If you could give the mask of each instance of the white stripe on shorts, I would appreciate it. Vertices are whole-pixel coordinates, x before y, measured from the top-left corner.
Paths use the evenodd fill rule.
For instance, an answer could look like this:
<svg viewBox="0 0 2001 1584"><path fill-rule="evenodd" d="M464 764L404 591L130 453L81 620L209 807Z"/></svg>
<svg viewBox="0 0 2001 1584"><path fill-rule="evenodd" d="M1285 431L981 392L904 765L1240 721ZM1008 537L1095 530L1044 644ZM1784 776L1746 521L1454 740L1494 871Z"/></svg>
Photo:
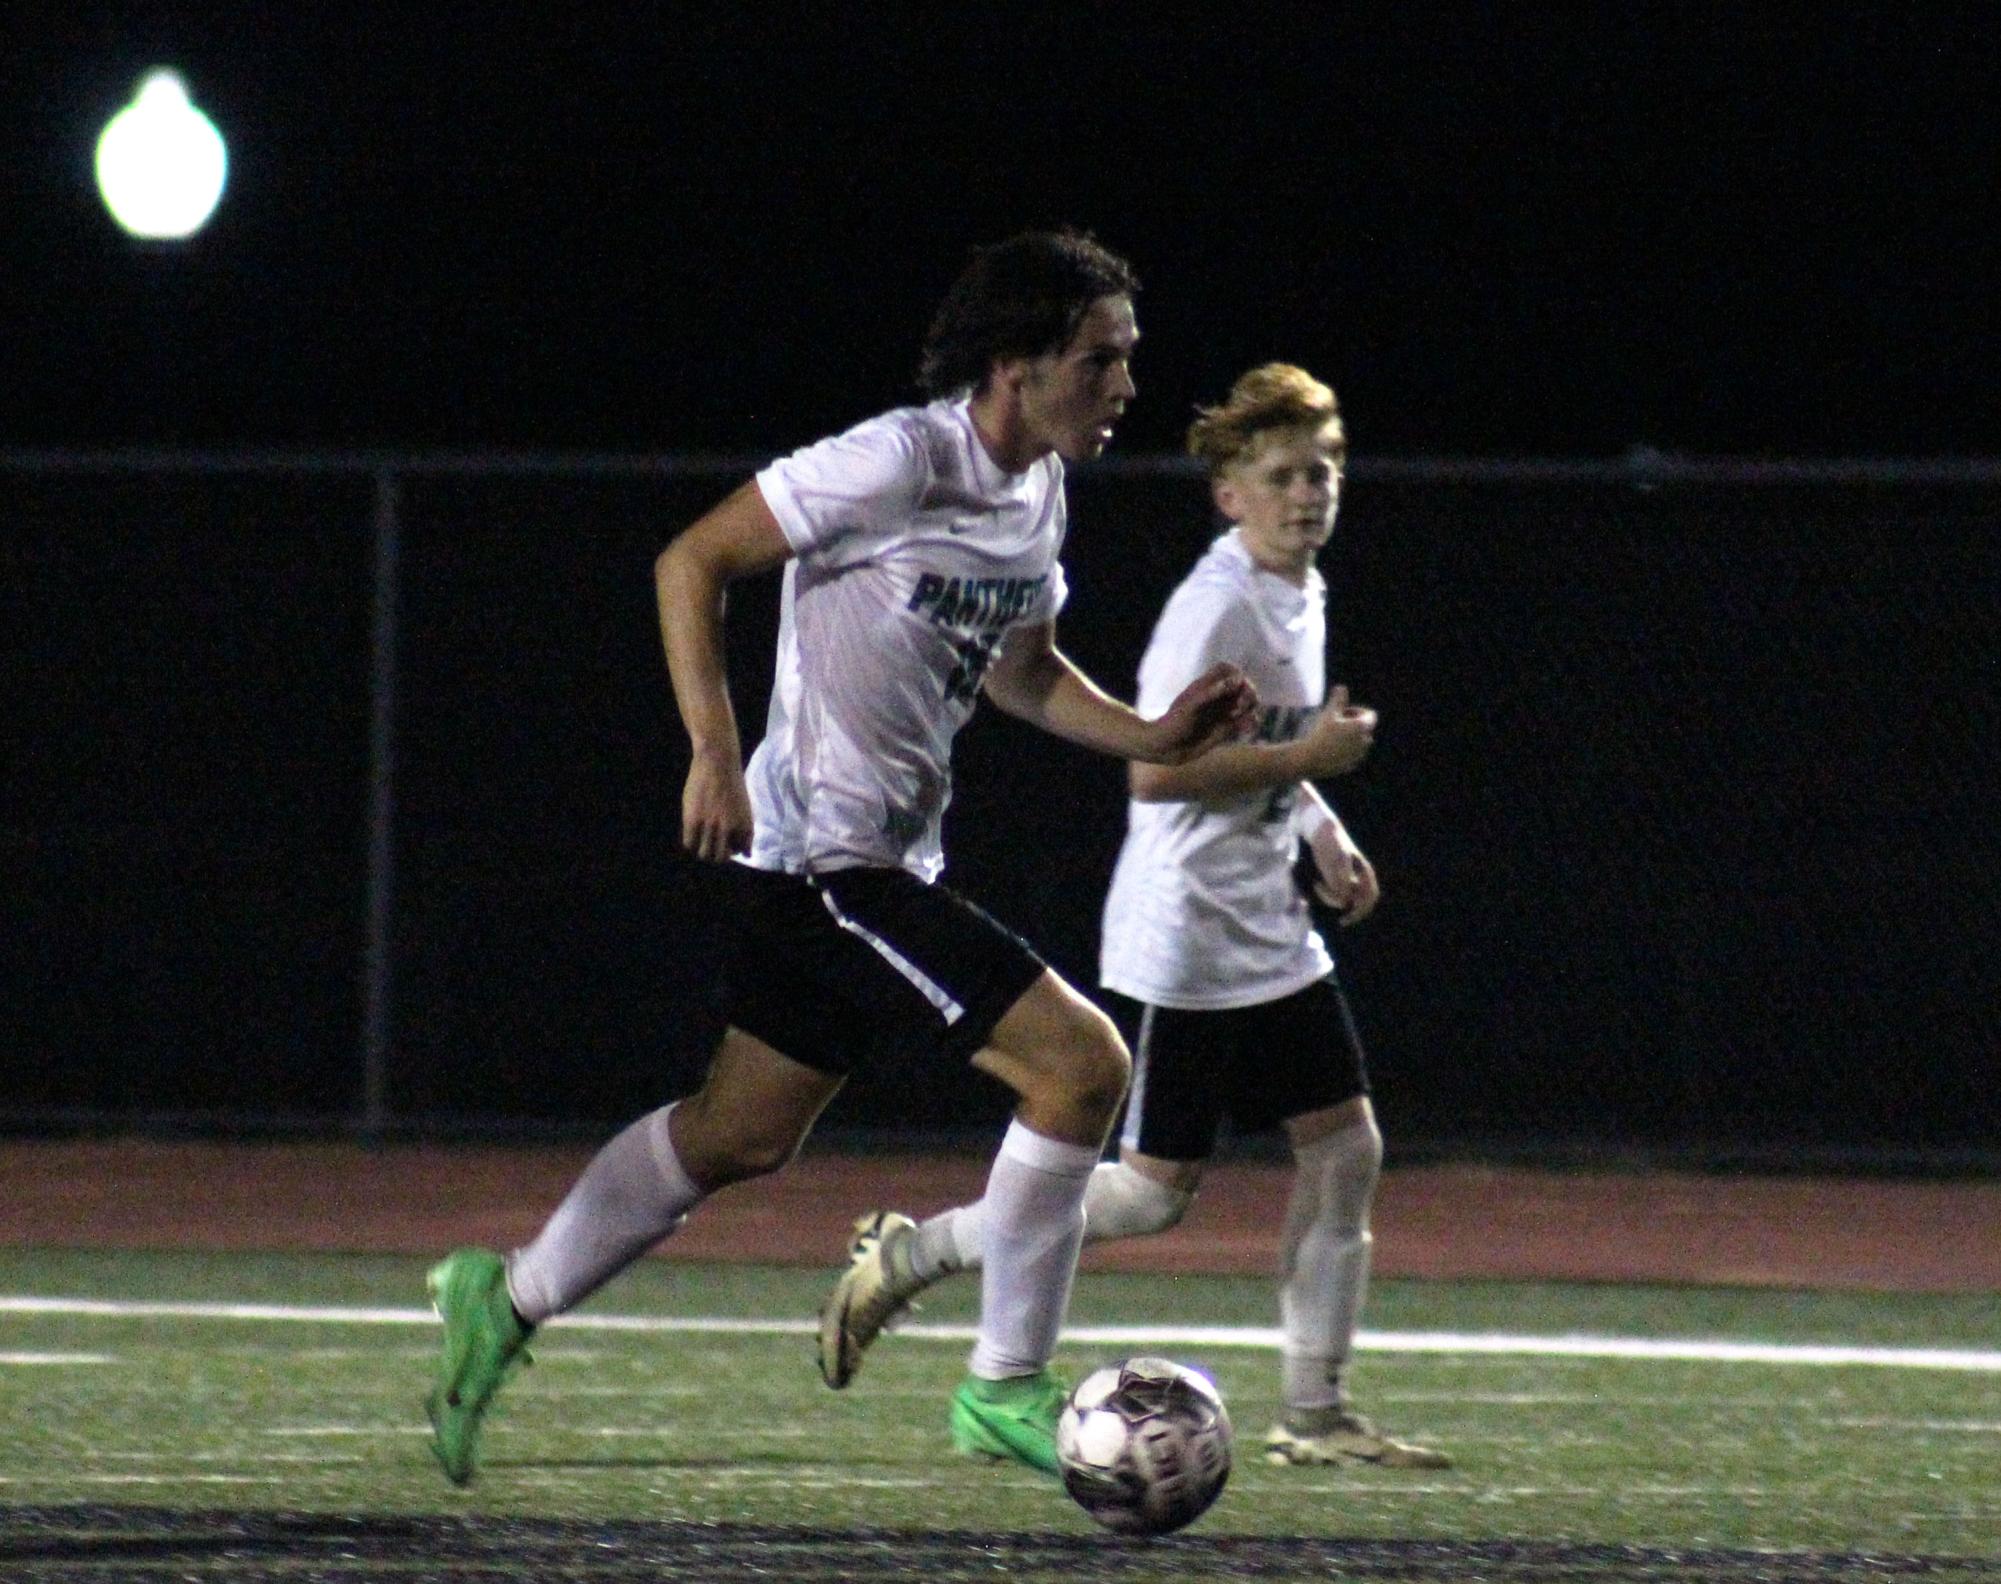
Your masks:
<svg viewBox="0 0 2001 1584"><path fill-rule="evenodd" d="M889 943L843 913L833 896L827 890L817 888L828 911L838 925L867 943L893 968L917 989L942 1015L948 1027L957 1022L966 1010L942 987Z"/></svg>
<svg viewBox="0 0 2001 1584"><path fill-rule="evenodd" d="M1147 1065L1156 1008L1150 1003L1144 1005L1134 1045L1132 1073L1121 1140L1121 1146L1137 1152L1139 1148Z"/></svg>

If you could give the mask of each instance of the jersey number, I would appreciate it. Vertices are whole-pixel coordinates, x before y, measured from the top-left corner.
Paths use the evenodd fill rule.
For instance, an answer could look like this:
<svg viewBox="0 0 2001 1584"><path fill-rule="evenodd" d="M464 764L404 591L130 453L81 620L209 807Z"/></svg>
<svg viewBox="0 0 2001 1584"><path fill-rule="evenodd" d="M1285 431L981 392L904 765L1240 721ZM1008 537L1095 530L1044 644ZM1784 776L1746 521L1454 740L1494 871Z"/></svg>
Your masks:
<svg viewBox="0 0 2001 1584"><path fill-rule="evenodd" d="M986 632L957 643L958 662L946 680L945 695L949 701L970 703L976 700L1000 635L996 632Z"/></svg>

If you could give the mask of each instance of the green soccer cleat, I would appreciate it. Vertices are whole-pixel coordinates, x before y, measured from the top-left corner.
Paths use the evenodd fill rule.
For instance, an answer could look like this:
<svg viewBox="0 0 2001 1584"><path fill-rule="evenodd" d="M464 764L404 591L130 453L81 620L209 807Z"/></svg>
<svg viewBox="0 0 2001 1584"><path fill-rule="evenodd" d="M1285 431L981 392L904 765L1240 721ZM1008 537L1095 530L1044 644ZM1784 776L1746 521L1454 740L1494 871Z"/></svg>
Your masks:
<svg viewBox="0 0 2001 1584"><path fill-rule="evenodd" d="M483 1249L460 1249L448 1255L428 1273L427 1285L433 1305L444 1324L444 1346L436 1383L425 1404L434 1431L432 1448L447 1477L457 1486L469 1483L473 1476L481 1421L496 1391L514 1367L532 1362L525 1346L532 1331L516 1317L506 1286L504 1262L499 1255Z"/></svg>
<svg viewBox="0 0 2001 1584"><path fill-rule="evenodd" d="M1053 1476L1060 1474L1055 1438L1057 1422L1069 1389L1052 1371L1046 1369L1030 1375L992 1381L970 1375L955 1392L949 1419L954 1446L961 1455L1014 1460Z"/></svg>

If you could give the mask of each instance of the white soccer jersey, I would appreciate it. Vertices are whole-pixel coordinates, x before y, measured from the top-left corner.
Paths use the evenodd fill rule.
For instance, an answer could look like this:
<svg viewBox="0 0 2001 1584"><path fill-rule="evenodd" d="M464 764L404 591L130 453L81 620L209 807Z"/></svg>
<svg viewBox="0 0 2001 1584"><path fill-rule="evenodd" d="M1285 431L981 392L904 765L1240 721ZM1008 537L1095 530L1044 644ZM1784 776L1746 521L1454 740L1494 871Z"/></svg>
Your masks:
<svg viewBox="0 0 2001 1584"><path fill-rule="evenodd" d="M1053 454L1009 475L987 455L962 398L892 411L770 464L755 481L796 556L785 568L775 677L765 736L746 769L755 818L751 862L765 868L808 873L863 865L904 867L929 882L944 868L939 826L949 799L951 740L973 711L986 671L1010 626L1052 622L1067 596L1059 555L1066 527L1062 463Z"/></svg>
<svg viewBox="0 0 2001 1584"><path fill-rule="evenodd" d="M1128 830L1105 905L1100 966L1103 986L1148 1004L1185 1009L1224 1009L1258 1004L1293 993L1332 971L1332 960L1293 879L1295 785L1212 802L1130 802ZM1325 584L1312 569L1304 589L1258 567L1234 530L1219 537L1168 600L1140 666L1138 708L1157 716L1187 684L1216 662L1234 662L1259 691L1258 739L1279 742L1297 737L1316 715L1325 698Z"/></svg>

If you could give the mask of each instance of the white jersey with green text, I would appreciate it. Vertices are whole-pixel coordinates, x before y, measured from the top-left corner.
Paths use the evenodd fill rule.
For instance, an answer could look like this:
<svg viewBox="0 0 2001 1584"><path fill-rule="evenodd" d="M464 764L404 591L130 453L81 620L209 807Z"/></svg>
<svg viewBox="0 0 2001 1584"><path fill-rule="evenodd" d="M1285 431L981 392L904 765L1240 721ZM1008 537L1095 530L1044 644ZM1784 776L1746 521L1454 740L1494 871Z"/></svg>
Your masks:
<svg viewBox="0 0 2001 1584"><path fill-rule="evenodd" d="M1291 994L1331 972L1332 960L1294 880L1296 783L1211 802L1130 802L1126 837L1106 901L1099 973L1104 987L1149 1004L1180 1009L1224 1009L1258 1004ZM1156 625L1140 667L1138 709L1156 717L1188 683L1218 661L1242 668L1259 693L1258 740L1281 741L1298 737L1325 702L1325 581L1312 569L1303 589L1257 566L1234 530L1219 537L1171 596Z"/></svg>
<svg viewBox="0 0 2001 1584"><path fill-rule="evenodd" d="M1052 454L1011 475L988 456L962 398L895 410L773 462L755 476L758 488L796 555L784 572L775 674L766 731L746 770L755 821L751 863L763 868L806 873L866 865L907 868L928 883L944 868L939 825L949 799L951 740L973 712L985 674L1011 625L1053 622L1066 597L1059 556L1066 528L1062 462Z"/></svg>

